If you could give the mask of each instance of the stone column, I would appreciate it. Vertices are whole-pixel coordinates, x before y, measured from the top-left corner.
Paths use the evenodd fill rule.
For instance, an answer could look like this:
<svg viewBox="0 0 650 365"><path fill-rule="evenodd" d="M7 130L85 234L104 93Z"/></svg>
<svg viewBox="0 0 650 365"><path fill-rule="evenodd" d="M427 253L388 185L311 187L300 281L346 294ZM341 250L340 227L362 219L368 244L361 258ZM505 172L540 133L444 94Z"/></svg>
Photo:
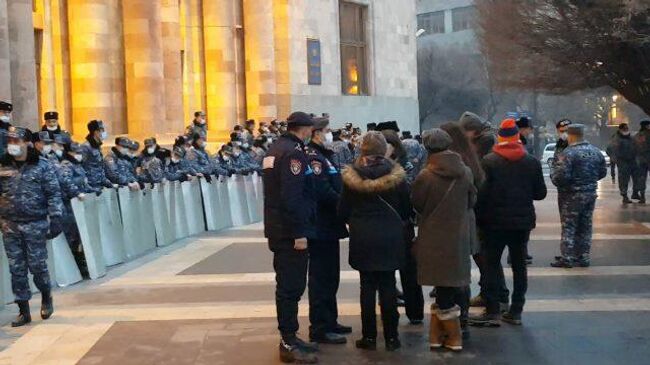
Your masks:
<svg viewBox="0 0 650 365"><path fill-rule="evenodd" d="M291 63L290 16L289 12L290 8L289 0L273 0L274 12L274 29L275 63L276 91L276 95L277 115L279 119L283 119L289 116L292 112L291 97L291 72L290 67Z"/></svg>
<svg viewBox="0 0 650 365"><path fill-rule="evenodd" d="M157 125L166 120L165 111L165 88L161 20L161 5L160 1L142 0L123 0L123 12L126 86L128 123L129 134L139 138L155 134Z"/></svg>
<svg viewBox="0 0 650 365"><path fill-rule="evenodd" d="M247 117L246 84L246 76L245 67L246 63L245 54L244 27L243 4L243 0L235 0L235 22L236 26L235 33L235 42L236 62L235 62L237 81L236 85L237 91L237 120L245 120Z"/></svg>
<svg viewBox="0 0 650 365"><path fill-rule="evenodd" d="M52 19L51 24L54 72L54 78L56 85L56 108L59 114L59 122L63 128L80 137L84 136L87 130L86 128L79 130L73 130L71 115L70 72L70 65L68 41L68 21L66 0L51 0L51 15Z"/></svg>
<svg viewBox="0 0 650 365"><path fill-rule="evenodd" d="M181 20L184 57L183 92L184 98L185 122L187 125L193 118L193 112L200 110L205 110L205 71L203 41L202 8L202 0L181 0Z"/></svg>
<svg viewBox="0 0 650 365"><path fill-rule="evenodd" d="M7 9L7 0L0 0L0 100L7 101L11 101L11 76L10 67L9 44L8 28Z"/></svg>
<svg viewBox="0 0 650 365"><path fill-rule="evenodd" d="M123 102L124 93L123 86L123 74L118 71L124 68L122 62L117 58L121 55L113 38L121 36L120 22L116 24L118 7L115 0L68 0L70 76L72 107L72 128L75 135L80 136L87 133L86 126L89 120L100 119L106 122L108 132L114 134L125 132L123 117L124 113Z"/></svg>
<svg viewBox="0 0 650 365"><path fill-rule="evenodd" d="M273 1L265 0L244 0L244 18L245 40L246 68L247 111L248 117L257 121L267 121L277 118L275 63L274 28Z"/></svg>
<svg viewBox="0 0 650 365"><path fill-rule="evenodd" d="M225 137L237 122L237 88L235 40L235 17L234 0L214 0L210 1L203 1L203 31L205 59L205 73L208 129L209 129L211 138Z"/></svg>
<svg viewBox="0 0 650 365"><path fill-rule="evenodd" d="M40 62L40 103L43 112L57 109L56 95L57 87L55 80L54 47L53 49L53 22L51 4L49 1L42 1L42 6L39 10L37 16L42 17L42 44ZM39 123L43 123L42 116L39 112Z"/></svg>
<svg viewBox="0 0 650 365"><path fill-rule="evenodd" d="M12 101L14 106L13 117L15 124L34 129L39 127L36 71L35 62L35 39L32 18L32 0L7 0L7 10L9 41L9 47L11 82Z"/></svg>
<svg viewBox="0 0 650 365"><path fill-rule="evenodd" d="M158 132L179 133L184 128L183 98L181 48L182 44L181 35L179 0L162 0L162 33L165 89L165 109L166 123L158 128Z"/></svg>

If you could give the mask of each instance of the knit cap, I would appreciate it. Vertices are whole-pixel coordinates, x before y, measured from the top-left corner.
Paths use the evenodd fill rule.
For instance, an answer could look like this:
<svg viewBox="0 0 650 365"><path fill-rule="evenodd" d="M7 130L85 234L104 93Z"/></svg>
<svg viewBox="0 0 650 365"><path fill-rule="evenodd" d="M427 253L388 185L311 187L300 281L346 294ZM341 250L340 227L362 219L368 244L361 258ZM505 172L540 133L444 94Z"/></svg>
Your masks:
<svg viewBox="0 0 650 365"><path fill-rule="evenodd" d="M506 142L510 142L515 143L520 141L520 137L519 130L516 123L515 119L507 119L503 120L498 131L498 142L501 143Z"/></svg>

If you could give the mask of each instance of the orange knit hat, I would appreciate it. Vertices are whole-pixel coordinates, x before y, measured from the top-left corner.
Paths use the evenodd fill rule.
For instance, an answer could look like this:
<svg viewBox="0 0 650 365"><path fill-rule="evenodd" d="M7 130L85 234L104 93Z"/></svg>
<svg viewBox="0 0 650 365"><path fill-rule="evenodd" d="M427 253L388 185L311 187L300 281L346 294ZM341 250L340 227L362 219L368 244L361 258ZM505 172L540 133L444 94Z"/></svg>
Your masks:
<svg viewBox="0 0 650 365"><path fill-rule="evenodd" d="M509 142L515 143L520 141L520 137L519 130L514 119L506 119L501 122L500 127L498 131L498 143Z"/></svg>

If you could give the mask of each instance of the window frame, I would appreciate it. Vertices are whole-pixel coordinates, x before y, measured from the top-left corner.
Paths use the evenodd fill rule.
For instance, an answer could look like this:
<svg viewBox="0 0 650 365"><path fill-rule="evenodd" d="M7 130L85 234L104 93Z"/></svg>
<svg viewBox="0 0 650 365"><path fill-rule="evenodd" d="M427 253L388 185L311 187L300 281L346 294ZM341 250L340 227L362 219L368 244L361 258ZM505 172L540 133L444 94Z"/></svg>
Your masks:
<svg viewBox="0 0 650 365"><path fill-rule="evenodd" d="M470 6L458 7L451 10L451 18L452 32L457 32L467 30L471 30L476 28L476 6L472 5L468 5ZM458 24L462 22L457 22L457 16L455 15L459 12L466 12L462 15L464 16L462 24L463 24L463 27L457 27L457 23ZM467 13L470 13L472 16L468 19Z"/></svg>
<svg viewBox="0 0 650 365"><path fill-rule="evenodd" d="M370 45L368 39L368 20L369 6L364 4L341 0L339 3L339 40L341 87L341 91L344 96L366 96L370 95L368 75L369 75L369 67L368 54ZM351 7L355 13L354 17L356 21L353 27L355 33L353 37L347 37L344 31L344 27L342 23L343 11L347 11L346 6ZM353 94L350 90L354 84L348 77L348 68L345 63L351 60L355 60L357 69L357 92ZM353 51L355 55L346 59L344 49Z"/></svg>

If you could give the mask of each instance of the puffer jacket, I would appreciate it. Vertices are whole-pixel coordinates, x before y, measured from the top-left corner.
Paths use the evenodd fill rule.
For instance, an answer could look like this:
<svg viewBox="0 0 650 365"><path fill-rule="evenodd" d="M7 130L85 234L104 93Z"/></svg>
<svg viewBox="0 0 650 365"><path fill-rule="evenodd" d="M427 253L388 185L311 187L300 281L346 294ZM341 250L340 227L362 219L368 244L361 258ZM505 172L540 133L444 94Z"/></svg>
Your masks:
<svg viewBox="0 0 650 365"><path fill-rule="evenodd" d="M581 142L568 147L559 155L554 167L551 171L551 179L553 184L557 186L559 192L588 192L595 193L597 189L597 182L607 175L606 161L600 150L587 142Z"/></svg>
<svg viewBox="0 0 650 365"><path fill-rule="evenodd" d="M95 193L101 191L101 189L91 187L88 183L85 171L79 162L65 158L55 164L57 177L59 181L64 201L68 201L78 196L83 193Z"/></svg>
<svg viewBox="0 0 650 365"><path fill-rule="evenodd" d="M111 181L107 178L105 170L104 158L101 151L101 143L97 143L92 136L86 136L86 142L82 145L83 163L83 167L87 175L89 184L95 188L108 187L112 187Z"/></svg>
<svg viewBox="0 0 650 365"><path fill-rule="evenodd" d="M130 158L119 152L114 146L105 158L105 164L106 174L109 180L113 183L121 186L125 186L131 183L139 182L135 174L135 168Z"/></svg>

